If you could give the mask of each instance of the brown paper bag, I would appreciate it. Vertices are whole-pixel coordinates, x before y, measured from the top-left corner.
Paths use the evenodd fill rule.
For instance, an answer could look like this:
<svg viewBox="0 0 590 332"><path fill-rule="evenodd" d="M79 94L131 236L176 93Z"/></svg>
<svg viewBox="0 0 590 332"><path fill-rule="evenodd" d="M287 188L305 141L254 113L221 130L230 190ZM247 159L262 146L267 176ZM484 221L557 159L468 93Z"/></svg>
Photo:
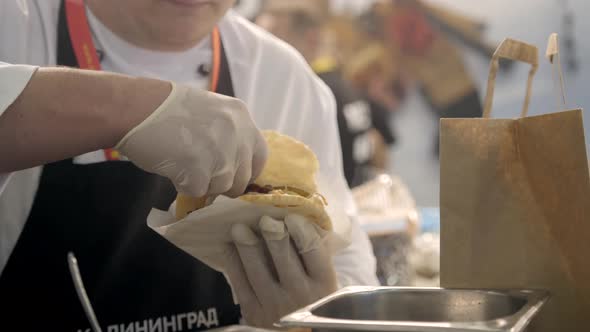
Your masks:
<svg viewBox="0 0 590 332"><path fill-rule="evenodd" d="M441 287L494 288L533 288L550 290L552 297L530 326L532 331L590 331L590 179L585 144L581 109L527 117L532 79L538 65L538 52L536 47L509 38L501 43L492 59L483 119L442 119L440 133L441 182L440 187L441 221ZM532 64L527 85L525 102L519 119L490 119L495 78L500 56Z"/></svg>

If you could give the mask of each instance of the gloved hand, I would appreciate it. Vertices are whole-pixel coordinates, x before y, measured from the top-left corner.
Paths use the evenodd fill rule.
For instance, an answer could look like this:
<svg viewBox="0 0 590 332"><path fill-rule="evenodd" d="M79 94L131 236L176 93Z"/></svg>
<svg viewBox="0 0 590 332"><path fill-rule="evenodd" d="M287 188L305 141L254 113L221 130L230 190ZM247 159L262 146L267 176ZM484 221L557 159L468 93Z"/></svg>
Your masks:
<svg viewBox="0 0 590 332"><path fill-rule="evenodd" d="M173 84L172 91L166 99L151 115L125 135L115 148L143 170L170 178L179 192L196 197L224 194L234 197L242 194L251 179L260 173L266 159L267 150L265 140L253 122L244 103L236 99L182 85Z"/></svg>
<svg viewBox="0 0 590 332"><path fill-rule="evenodd" d="M309 304L337 290L337 282L331 256L322 241L316 227L300 215L288 215L284 222L263 216L258 224L262 238L258 236L245 224L233 224L231 234L235 244L234 251L228 260L225 270L241 308L243 318L250 325L269 328L283 316Z"/></svg>

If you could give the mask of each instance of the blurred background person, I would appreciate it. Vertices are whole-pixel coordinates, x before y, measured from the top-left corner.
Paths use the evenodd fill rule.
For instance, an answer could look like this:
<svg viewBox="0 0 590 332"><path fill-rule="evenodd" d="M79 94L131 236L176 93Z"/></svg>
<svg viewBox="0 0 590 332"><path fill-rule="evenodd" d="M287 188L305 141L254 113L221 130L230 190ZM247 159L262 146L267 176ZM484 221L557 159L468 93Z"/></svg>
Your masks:
<svg viewBox="0 0 590 332"><path fill-rule="evenodd" d="M380 113L383 109L377 109L378 103L370 101L348 81L343 76L340 60L334 53L327 38L326 27L331 18L330 7L330 2L326 0L305 0L299 1L277 0L270 0L265 2L263 9L255 19L256 23L296 48L310 64L315 72L331 89L335 97L337 105L337 115L340 134L345 176L350 186L354 187L368 180L378 171L383 171L387 170L388 146L395 141L393 134L388 130L387 121L379 116L374 118L375 113Z"/></svg>
<svg viewBox="0 0 590 332"><path fill-rule="evenodd" d="M365 18L373 23L375 36L381 39L385 46L416 83L418 89L437 118L462 117L480 117L483 111L478 90L472 75L465 65L461 52L450 41L446 32L439 28L434 21L438 16L435 15L437 7L431 7L419 0L394 0L379 2L375 4ZM438 130L434 136L433 153L438 157ZM465 34L464 37L474 39L472 34Z"/></svg>
<svg viewBox="0 0 590 332"><path fill-rule="evenodd" d="M343 70L344 76L356 89L362 93L369 102L373 124L380 135L376 138L377 142L376 154L373 161L378 168L391 169L396 166L390 162L390 154L381 152L390 150L394 147L397 140L397 135L393 124L395 123L394 115L403 105L405 97L406 83L401 76L396 64L395 59L391 58L385 48L377 41L368 40L366 44L351 54L344 61ZM337 33L336 29L331 33Z"/></svg>

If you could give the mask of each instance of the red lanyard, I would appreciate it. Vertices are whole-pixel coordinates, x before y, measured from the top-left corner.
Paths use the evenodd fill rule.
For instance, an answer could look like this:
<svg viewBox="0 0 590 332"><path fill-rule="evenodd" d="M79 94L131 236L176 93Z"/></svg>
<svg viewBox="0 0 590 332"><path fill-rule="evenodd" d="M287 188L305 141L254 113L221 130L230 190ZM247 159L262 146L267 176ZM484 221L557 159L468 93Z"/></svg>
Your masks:
<svg viewBox="0 0 590 332"><path fill-rule="evenodd" d="M74 52L80 69L97 70L101 70L100 63L90 30L88 22L84 0L65 0L67 25ZM209 85L209 90L214 92L217 91L220 67L220 51L221 43L219 31L216 26L211 33L212 49L212 67ZM104 151L106 160L120 160L120 156L118 152L113 149L105 149Z"/></svg>

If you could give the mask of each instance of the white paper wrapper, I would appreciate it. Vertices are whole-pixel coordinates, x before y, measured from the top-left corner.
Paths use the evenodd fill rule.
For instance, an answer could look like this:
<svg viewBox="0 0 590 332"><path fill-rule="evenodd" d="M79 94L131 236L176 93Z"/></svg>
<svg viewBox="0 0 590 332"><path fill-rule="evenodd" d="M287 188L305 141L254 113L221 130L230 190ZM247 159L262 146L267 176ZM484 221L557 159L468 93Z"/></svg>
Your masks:
<svg viewBox="0 0 590 332"><path fill-rule="evenodd" d="M174 216L173 209L166 211L152 209L148 217L148 226L178 247L206 264L212 268L223 273L223 264L233 245L230 234L231 226L236 223L248 224L255 232L258 232L258 224L261 217L266 215L281 220L289 213L286 209L255 204L238 199L231 199L219 196L212 204L190 214L182 220L176 221ZM321 238L332 253L334 253L350 244L350 235L351 225L343 210L334 204L329 204L327 210L332 220L333 231L326 231L319 228Z"/></svg>

